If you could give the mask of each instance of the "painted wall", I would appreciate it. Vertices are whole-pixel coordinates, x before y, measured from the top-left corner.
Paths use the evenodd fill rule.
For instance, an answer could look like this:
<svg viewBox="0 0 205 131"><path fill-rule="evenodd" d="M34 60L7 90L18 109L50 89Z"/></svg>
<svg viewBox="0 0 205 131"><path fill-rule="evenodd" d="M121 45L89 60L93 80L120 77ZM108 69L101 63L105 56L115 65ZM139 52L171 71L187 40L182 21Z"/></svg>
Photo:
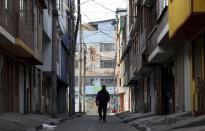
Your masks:
<svg viewBox="0 0 205 131"><path fill-rule="evenodd" d="M49 11L48 9L44 9L43 12L43 65L40 66L36 66L43 71L48 72L52 70L52 21L51 14L49 15L48 11Z"/></svg>
<svg viewBox="0 0 205 131"><path fill-rule="evenodd" d="M172 1L173 0L169 0L169 17L168 15L169 23L169 36L172 37L177 30L186 20L189 16L189 15L191 12L191 1L193 0L179 0L181 1L176 0Z"/></svg>
<svg viewBox="0 0 205 131"><path fill-rule="evenodd" d="M86 93L89 95L86 95L86 109L87 113L91 114L97 112L97 108L96 106L94 96L100 88L101 90L101 84L103 84L99 81L102 79L114 79L114 67L112 68L100 68L100 60L114 60L115 58L115 26L110 24L114 21L112 20L107 20L103 21L93 22L88 24L83 25L83 43L85 43L87 49L86 58L86 79L92 79L94 80L92 85L86 85ZM100 51L100 43L108 43L112 45L114 47L112 51ZM79 95L78 97L79 89L77 85L76 88L76 97L78 100L76 100L76 111L78 111L79 105L78 107L79 102ZM108 86L107 84L107 86L110 93L110 94L114 94L114 81L113 83ZM76 57L77 65L78 63L79 57L79 36L78 39ZM85 28L90 26L91 25L98 25L98 27L96 30L89 28ZM75 74L77 80L79 73L79 64L77 69L75 69Z"/></svg>

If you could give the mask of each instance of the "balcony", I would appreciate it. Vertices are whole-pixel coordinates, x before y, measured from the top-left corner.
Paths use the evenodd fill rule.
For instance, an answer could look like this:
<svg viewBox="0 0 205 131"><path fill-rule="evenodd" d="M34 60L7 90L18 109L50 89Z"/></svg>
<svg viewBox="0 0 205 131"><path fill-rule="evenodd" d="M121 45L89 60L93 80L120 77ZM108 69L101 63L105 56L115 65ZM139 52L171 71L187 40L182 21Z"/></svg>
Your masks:
<svg viewBox="0 0 205 131"><path fill-rule="evenodd" d="M132 65L131 63L129 75L128 85L133 85L137 84L138 80L144 79L143 78L143 74L140 73L136 74L135 73L135 72L137 68L135 64L133 63Z"/></svg>
<svg viewBox="0 0 205 131"><path fill-rule="evenodd" d="M29 18L30 21L25 22L25 18L22 16L20 16L19 7L19 1L10 1L8 2L13 2L12 4L16 5L11 7L13 8L7 9L5 9L5 7L1 5L0 6L0 41L1 39L0 46L1 50L5 51L12 55L16 57L21 58L28 62L32 64L40 64L41 62L37 59L35 58L34 51L33 35L32 24L32 20ZM32 17L32 16L33 15L29 16Z"/></svg>
<svg viewBox="0 0 205 131"><path fill-rule="evenodd" d="M137 60L137 65L136 63L137 67L137 68L135 72L133 73L137 76L140 76L138 75L149 73L152 69L152 67L148 65L148 63L146 59L146 56L142 54L138 54L136 58Z"/></svg>
<svg viewBox="0 0 205 131"><path fill-rule="evenodd" d="M204 20L205 22L205 1L203 0L169 0L169 37L173 39L192 39L201 29L205 27Z"/></svg>
<svg viewBox="0 0 205 131"><path fill-rule="evenodd" d="M162 16L160 20L158 22L157 26L154 27L148 36L147 40L148 42L148 60L149 64L156 64L165 62L173 53L174 51L173 41L169 40L168 33L169 29L168 22L168 12L166 9L166 11Z"/></svg>

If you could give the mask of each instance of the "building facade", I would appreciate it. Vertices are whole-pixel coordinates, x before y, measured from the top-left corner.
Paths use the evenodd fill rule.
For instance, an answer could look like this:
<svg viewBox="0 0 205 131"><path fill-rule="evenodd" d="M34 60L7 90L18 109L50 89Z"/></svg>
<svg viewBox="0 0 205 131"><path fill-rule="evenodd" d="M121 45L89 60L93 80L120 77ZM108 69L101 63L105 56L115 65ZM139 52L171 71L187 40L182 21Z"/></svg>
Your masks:
<svg viewBox="0 0 205 131"><path fill-rule="evenodd" d="M116 17L117 15L116 22L116 67L115 71L116 87L116 93L118 96L118 112L126 111L130 111L130 102L131 94L131 89L125 84L127 80L127 75L125 75L127 71L127 69L125 65L126 63L120 59L124 56L122 56L122 52L124 51L126 43L128 42L128 38L127 27L128 23L127 14L127 10L125 9L120 9L120 8L116 10Z"/></svg>
<svg viewBox="0 0 205 131"><path fill-rule="evenodd" d="M129 35L127 45L125 45L126 50L122 53L124 57L121 60L128 64L125 64L128 71L127 84L132 90L131 106L132 111L139 112L155 112L158 114L169 114L186 111L191 111L196 115L202 114L204 109L204 94L203 96L204 81L203 72L204 68L203 64L204 56L203 52L204 50L203 46L204 40L204 24L202 24L204 20L205 6L198 6L203 4L203 1L191 1L193 2L185 1L159 0L155 1L151 0L129 0L128 15L128 26L127 26Z"/></svg>
<svg viewBox="0 0 205 131"><path fill-rule="evenodd" d="M86 68L85 72L84 87L82 83L82 91L85 90L85 110L87 114L97 113L97 107L95 103L95 97L97 93L101 88L101 85L106 85L107 89L112 96L110 103L111 108L114 108L114 102L115 104L114 96L115 90L114 92L115 84L114 76L115 62L115 26L111 23L115 20L113 19L109 20L108 20L93 22L87 24L83 24L82 26L83 42L85 48L86 53L85 58L86 56L86 62L84 67ZM78 83L79 67L78 63L79 55L79 48L77 48L76 57L77 55L76 64L76 98L76 111L79 111L78 102L79 104L79 98L78 94L79 90ZM82 107L81 105L82 109L81 111L83 111L83 104ZM82 76L82 80L83 82L83 78ZM83 77L83 72L82 75Z"/></svg>
<svg viewBox="0 0 205 131"><path fill-rule="evenodd" d="M54 110L55 100L56 102L56 112L61 113L66 111L67 96L66 91L67 86L65 86L68 82L68 71L66 70L68 67L66 52L68 54L66 50L71 42L69 34L73 34L69 27L69 22L74 21L74 19L69 17L69 15L73 15L69 11L73 10L74 4L72 0L67 1L59 0L56 3L50 0L1 0L0 3L1 16L0 23L0 59L1 63L0 76L0 112L7 112L28 113L32 112L37 113L45 113L50 114ZM53 89L53 79L52 74L54 71L56 75L56 84L58 79L64 81L65 85L58 84L59 88L65 87L64 93L60 92L59 94L57 91L57 84L56 85L56 90ZM64 99L62 106L57 108L57 99ZM54 60L52 56L57 56L57 52L61 60L61 61ZM60 65L58 69L53 67L54 63ZM59 45L59 52L53 49ZM55 91L56 95L53 100L53 95ZM53 37L58 35L59 39ZM65 16L62 18L58 16ZM66 74L58 73L62 72Z"/></svg>

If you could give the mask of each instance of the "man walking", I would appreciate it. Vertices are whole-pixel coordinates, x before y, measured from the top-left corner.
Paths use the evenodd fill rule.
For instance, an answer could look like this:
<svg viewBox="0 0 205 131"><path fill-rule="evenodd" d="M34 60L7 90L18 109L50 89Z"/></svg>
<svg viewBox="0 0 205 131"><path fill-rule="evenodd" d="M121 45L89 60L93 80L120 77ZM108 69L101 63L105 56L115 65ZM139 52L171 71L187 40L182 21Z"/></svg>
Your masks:
<svg viewBox="0 0 205 131"><path fill-rule="evenodd" d="M107 109L107 105L110 99L110 95L109 94L106 90L106 86L104 85L102 85L102 89L97 93L96 100L96 105L98 106L99 120L100 122L103 118L103 122L106 122L106 115ZM103 115L102 117L102 113L103 111Z"/></svg>

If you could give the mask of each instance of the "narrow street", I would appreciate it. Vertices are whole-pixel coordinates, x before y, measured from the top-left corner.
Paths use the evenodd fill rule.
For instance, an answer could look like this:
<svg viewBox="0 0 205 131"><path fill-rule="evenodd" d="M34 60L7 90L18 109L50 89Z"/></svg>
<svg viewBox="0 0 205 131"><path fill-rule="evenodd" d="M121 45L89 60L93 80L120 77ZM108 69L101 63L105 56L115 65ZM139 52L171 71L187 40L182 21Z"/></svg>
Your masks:
<svg viewBox="0 0 205 131"><path fill-rule="evenodd" d="M205 0L0 0L0 131L122 131L205 131ZM106 122L99 121L98 115L105 114L107 111L108 117Z"/></svg>
<svg viewBox="0 0 205 131"><path fill-rule="evenodd" d="M99 122L98 120L98 116L82 116L84 117L80 117L73 120L69 120L61 124L57 125L55 131L89 131L138 131L135 128L127 124L121 123L119 118L118 118L115 116L108 116L107 121L108 122ZM43 129L42 131L44 131Z"/></svg>

